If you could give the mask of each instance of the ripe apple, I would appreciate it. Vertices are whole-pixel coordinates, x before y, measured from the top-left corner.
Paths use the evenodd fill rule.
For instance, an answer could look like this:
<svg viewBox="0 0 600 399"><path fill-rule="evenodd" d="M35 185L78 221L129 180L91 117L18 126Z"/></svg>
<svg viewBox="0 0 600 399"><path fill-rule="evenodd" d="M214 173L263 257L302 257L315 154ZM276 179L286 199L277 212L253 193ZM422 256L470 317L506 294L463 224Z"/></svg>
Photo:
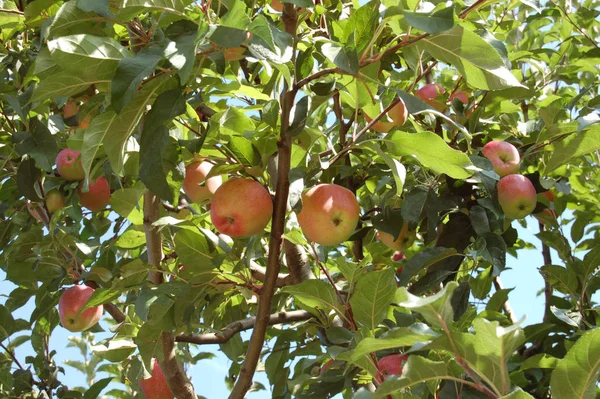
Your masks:
<svg viewBox="0 0 600 399"><path fill-rule="evenodd" d="M376 122L371 128L377 132L382 133L386 133L390 131L395 125L394 123L385 121L384 118L382 118ZM374 119L370 117L365 113L364 115L366 120L368 124L369 123Z"/></svg>
<svg viewBox="0 0 600 399"><path fill-rule="evenodd" d="M49 218L47 214L45 209L38 204L34 204L29 201L27 201L26 205L29 212L38 222L40 222L44 223L44 220L48 220Z"/></svg>
<svg viewBox="0 0 600 399"><path fill-rule="evenodd" d="M374 124L372 128L376 131L382 133L387 133L395 126L401 127L405 122L408 116L408 111L404 101L400 98L400 102L390 109L387 113L387 116L394 122L386 122L384 117ZM369 123L372 121L371 117L364 112L365 120Z"/></svg>
<svg viewBox="0 0 600 399"><path fill-rule="evenodd" d="M84 331L90 328L100 320L103 310L103 304L87 309L77 316L80 310L92 295L95 290L85 285L76 285L63 292L59 300L58 306L60 319L62 326L68 330L74 332Z"/></svg>
<svg viewBox="0 0 600 399"><path fill-rule="evenodd" d="M82 166L81 159L79 151L73 150L67 148L60 151L57 156L55 161L58 172L65 180L72 181L83 180L85 177L85 173Z"/></svg>
<svg viewBox="0 0 600 399"><path fill-rule="evenodd" d="M499 202L506 217L513 219L520 219L530 214L535 209L537 201L536 196L536 191L530 180L525 176L518 174L512 174L502 178L497 185Z"/></svg>
<svg viewBox="0 0 600 399"><path fill-rule="evenodd" d="M446 106L436 99L441 95L445 93L444 87L439 84L435 83L436 84L427 84L420 89L415 92L415 95L423 101L428 104L440 111L444 110Z"/></svg>
<svg viewBox="0 0 600 399"><path fill-rule="evenodd" d="M169 388L166 380L161 368L156 359L152 359L151 364L152 369L150 378L146 379L141 379L138 381L141 389L144 395L147 399L173 399L174 395Z"/></svg>
<svg viewBox="0 0 600 399"><path fill-rule="evenodd" d="M391 375L401 375L402 373L403 367L406 362L408 358L408 355L402 354L393 354L384 357L379 360L378 363L379 368L384 376Z"/></svg>
<svg viewBox="0 0 600 399"><path fill-rule="evenodd" d="M233 238L245 238L257 234L264 230L271 218L273 210L273 204L269 192L258 181L242 178L235 178L226 182L217 189L211 201L211 219L216 228L220 233L228 235Z"/></svg>
<svg viewBox="0 0 600 399"><path fill-rule="evenodd" d="M383 231L379 231L377 234L378 239L390 248L396 251L400 251L404 250L412 245L415 239L416 235L416 231L409 231L408 223L405 221L397 239L395 241L392 235Z"/></svg>
<svg viewBox="0 0 600 399"><path fill-rule="evenodd" d="M193 163L187 166L183 187L186 194L192 202L201 204L209 201L222 183L222 179L221 176L214 176L206 180L206 178L213 166L210 162L203 161Z"/></svg>
<svg viewBox="0 0 600 399"><path fill-rule="evenodd" d="M392 261L397 262L404 260L406 260L406 256L404 255L402 251L395 251L391 258Z"/></svg>
<svg viewBox="0 0 600 399"><path fill-rule="evenodd" d="M322 245L337 245L347 240L355 230L359 219L360 207L354 194L349 190L341 186L333 184L320 184L311 188L302 195L302 209L298 216L299 225L307 239Z"/></svg>
<svg viewBox="0 0 600 399"><path fill-rule="evenodd" d="M107 180L102 175L95 181L90 181L89 186L89 191L83 193L83 182L79 183L78 191L81 205L87 208L93 212L96 212L104 209L109 204L111 196L110 186Z"/></svg>
<svg viewBox="0 0 600 399"><path fill-rule="evenodd" d="M507 142L501 141L491 141L484 146L482 150L483 155L491 161L495 172L501 177L512 174L518 173L520 168L520 157L519 152L515 146Z"/></svg>
<svg viewBox="0 0 600 399"><path fill-rule="evenodd" d="M466 92L462 91L457 91L452 94L451 94L449 98L449 102L452 102L455 98L459 100L461 102L466 105L469 104L469 96Z"/></svg>
<svg viewBox="0 0 600 399"><path fill-rule="evenodd" d="M92 114L87 114L82 120L80 117L80 121L78 127L78 128L85 129L89 127L89 124L92 118Z"/></svg>
<svg viewBox="0 0 600 399"><path fill-rule="evenodd" d="M46 207L51 214L63 208L65 204L65 199L62 193L59 190L56 189L49 191L46 195L45 201Z"/></svg>

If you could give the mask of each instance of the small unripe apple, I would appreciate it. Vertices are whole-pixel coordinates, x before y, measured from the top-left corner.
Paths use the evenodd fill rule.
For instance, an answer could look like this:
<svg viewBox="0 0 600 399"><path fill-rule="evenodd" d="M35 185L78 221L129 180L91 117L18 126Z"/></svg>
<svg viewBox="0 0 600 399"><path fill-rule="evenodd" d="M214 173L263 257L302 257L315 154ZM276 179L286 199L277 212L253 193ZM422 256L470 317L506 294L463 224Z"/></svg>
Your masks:
<svg viewBox="0 0 600 399"><path fill-rule="evenodd" d="M203 161L191 164L186 167L186 172L183 187L186 194L192 202L201 204L209 201L217 190L222 185L222 180L221 176L214 176L206 180L206 178L213 166L210 162Z"/></svg>
<svg viewBox="0 0 600 399"><path fill-rule="evenodd" d="M79 184L78 191L81 205L87 208L93 212L97 212L106 208L110 201L111 195L110 186L107 180L102 175L98 179L89 183L89 191L83 193L83 182Z"/></svg>
<svg viewBox="0 0 600 399"><path fill-rule="evenodd" d="M85 177L85 173L82 166L80 152L66 148L60 151L57 156L55 161L58 172L65 180L72 181L83 180Z"/></svg>
<svg viewBox="0 0 600 399"><path fill-rule="evenodd" d="M165 377L157 361L153 358L151 361L152 372L151 370L151 377L147 379L141 379L138 381L143 394L148 399L173 399L174 395L169 388Z"/></svg>
<svg viewBox="0 0 600 399"><path fill-rule="evenodd" d="M452 102L455 98L459 100L461 102L466 105L469 104L469 96L466 92L462 91L457 91L450 95L449 100L449 102Z"/></svg>
<svg viewBox="0 0 600 399"><path fill-rule="evenodd" d="M399 234L396 240L394 240L394 237L390 234L380 230L377 234L378 239L390 248L396 251L402 251L411 246L415 239L416 235L416 231L410 231L409 228L408 223L405 221Z"/></svg>
<svg viewBox="0 0 600 399"><path fill-rule="evenodd" d="M347 240L355 230L359 219L360 209L357 199L351 191L341 186L333 184L320 184L311 188L302 194L302 209L298 216L298 221L303 232L307 239L322 245L337 245Z"/></svg>
<svg viewBox="0 0 600 399"><path fill-rule="evenodd" d="M242 178L236 178L228 181L219 187L212 198L210 216L214 225L219 232L234 238L245 238L262 232L269 222L273 212L273 204L269 192L258 181Z"/></svg>
<svg viewBox="0 0 600 399"><path fill-rule="evenodd" d="M49 219L46 211L43 207L38 204L34 204L29 201L27 201L26 205L29 212L38 222L40 222L44 223L44 219L45 220Z"/></svg>
<svg viewBox="0 0 600 399"><path fill-rule="evenodd" d="M502 178L497 186L498 194L498 199L505 216L512 219L520 219L530 214L535 209L537 201L536 189L528 178L519 174L512 174Z"/></svg>
<svg viewBox="0 0 600 399"><path fill-rule="evenodd" d="M415 95L423 101L428 104L440 111L442 111L446 108L445 104L441 103L437 98L441 95L445 93L444 87L439 84L435 83L436 84L427 84L423 87L415 92Z"/></svg>
<svg viewBox="0 0 600 399"><path fill-rule="evenodd" d="M391 375L401 375L402 373L403 367L406 362L408 358L408 355L400 354L392 354L382 358L378 361L378 365L381 372L384 376Z"/></svg>
<svg viewBox="0 0 600 399"><path fill-rule="evenodd" d="M80 310L92 295L95 290L85 285L76 285L63 292L59 300L58 304L60 320L63 327L70 331L75 332L83 331L89 329L99 321L102 315L104 305L100 305L87 309L77 316Z"/></svg>
<svg viewBox="0 0 600 399"><path fill-rule="evenodd" d="M56 189L49 191L46 195L45 201L46 207L51 214L63 208L65 204L65 199L62 193L59 190Z"/></svg>
<svg viewBox="0 0 600 399"><path fill-rule="evenodd" d="M484 146L482 150L483 155L492 163L495 172L501 177L512 174L518 173L520 168L520 154L516 147L507 142L501 141L491 141Z"/></svg>

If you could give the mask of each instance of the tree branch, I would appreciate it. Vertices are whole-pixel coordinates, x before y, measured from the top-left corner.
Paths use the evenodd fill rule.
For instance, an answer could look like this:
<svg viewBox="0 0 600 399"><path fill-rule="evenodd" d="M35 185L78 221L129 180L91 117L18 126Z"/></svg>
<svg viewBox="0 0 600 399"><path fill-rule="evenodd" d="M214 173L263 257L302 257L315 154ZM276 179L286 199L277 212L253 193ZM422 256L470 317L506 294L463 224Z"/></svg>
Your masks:
<svg viewBox="0 0 600 399"><path fill-rule="evenodd" d="M233 336L241 332L254 328L256 321L256 317L251 317L246 319L236 321L228 325L217 333L213 333L182 335L179 335L174 339L178 342L186 342L200 345L205 344L220 344L228 342ZM278 324L309 320L315 316L307 311L299 310L294 311L280 312L275 314L271 314L268 319L268 325L270 326Z"/></svg>
<svg viewBox="0 0 600 399"><path fill-rule="evenodd" d="M551 284L544 278L544 283L545 307L544 311L543 322L548 322L550 318L551 313L549 304L553 293L553 288ZM549 246L542 242L542 253L544 265L552 265L552 259L550 250ZM539 222L539 231L543 232L545 229L543 222Z"/></svg>
<svg viewBox="0 0 600 399"><path fill-rule="evenodd" d="M315 277L311 270L307 255L303 246L295 244L287 240L284 240L284 247L286 260L289 271L290 280L290 284L298 284L303 281L309 279L314 279Z"/></svg>
<svg viewBox="0 0 600 399"><path fill-rule="evenodd" d="M252 277L257 280L264 282L266 278L267 270L265 267L258 265L256 262L252 261L249 264L249 268L251 272ZM292 284L292 279L291 275L279 273L276 278L275 285L277 287L283 287Z"/></svg>
<svg viewBox="0 0 600 399"><path fill-rule="evenodd" d="M157 196L148 191L144 195L144 228L146 240L148 263L155 267L155 271L149 271L149 280L157 285L163 282L163 276L160 272L162 256L163 257L161 236L158 228L151 225L159 218L159 213L160 201ZM186 376L183 368L176 359L174 345L175 339L173 333L164 331L161 336L163 359L158 361L163 372L168 386L175 396L179 399L197 399L193 386Z"/></svg>

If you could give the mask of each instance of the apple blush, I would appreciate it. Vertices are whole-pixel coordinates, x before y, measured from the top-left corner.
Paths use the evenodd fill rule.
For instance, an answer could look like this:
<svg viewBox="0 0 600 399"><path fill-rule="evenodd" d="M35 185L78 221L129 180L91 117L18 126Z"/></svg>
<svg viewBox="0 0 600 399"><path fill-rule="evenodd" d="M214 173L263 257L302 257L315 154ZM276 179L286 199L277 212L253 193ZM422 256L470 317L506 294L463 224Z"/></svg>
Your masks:
<svg viewBox="0 0 600 399"><path fill-rule="evenodd" d="M103 311L103 305L100 305L86 309L78 315L79 311L93 294L94 289L84 285L76 285L63 292L59 300L58 306L61 325L68 330L74 332L84 331L95 325L101 318Z"/></svg>

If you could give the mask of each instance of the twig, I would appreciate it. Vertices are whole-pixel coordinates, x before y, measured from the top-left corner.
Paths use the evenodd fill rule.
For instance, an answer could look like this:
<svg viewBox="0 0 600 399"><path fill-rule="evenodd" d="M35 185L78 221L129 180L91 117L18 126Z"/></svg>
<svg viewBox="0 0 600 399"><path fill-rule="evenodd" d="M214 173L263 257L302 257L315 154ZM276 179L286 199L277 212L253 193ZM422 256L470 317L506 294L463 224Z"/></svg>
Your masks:
<svg viewBox="0 0 600 399"><path fill-rule="evenodd" d="M550 303L553 292L553 288L551 284L544 278L544 283L545 307L544 311L543 322L548 322L550 318ZM552 261L550 249L546 244L542 242L542 253L544 265L551 265ZM544 231L545 228L543 223L539 221L539 229L540 233Z"/></svg>
<svg viewBox="0 0 600 399"><path fill-rule="evenodd" d="M266 278L267 270L265 267L258 265L255 261L250 261L248 266L250 270L252 277L257 280L264 282ZM291 284L292 280L291 275L279 273L277 276L275 283L276 287L283 287Z"/></svg>
<svg viewBox="0 0 600 399"><path fill-rule="evenodd" d="M486 2L488 0L479 0L477 1L467 8L460 13L459 18L464 19L468 16L469 13L478 7Z"/></svg>
<svg viewBox="0 0 600 399"><path fill-rule="evenodd" d="M24 15L24 12L18 10L6 9L0 9L0 13L6 13L11 14Z"/></svg>
<svg viewBox="0 0 600 399"><path fill-rule="evenodd" d="M236 321L228 325L217 333L194 334L184 335L179 335L174 339L178 342L186 342L200 345L205 344L222 344L227 342L235 335L241 332L254 328L256 321L256 317L251 317L246 319ZM315 315L303 310L296 310L294 311L280 312L275 314L271 314L268 319L268 326L279 324L310 320Z"/></svg>
<svg viewBox="0 0 600 399"><path fill-rule="evenodd" d="M559 8L564 15L567 19L579 33L580 33L593 44L596 48L600 48L598 44L576 24L573 21L570 17L569 13L562 6L558 4L553 1L549 1L553 4L558 8Z"/></svg>

